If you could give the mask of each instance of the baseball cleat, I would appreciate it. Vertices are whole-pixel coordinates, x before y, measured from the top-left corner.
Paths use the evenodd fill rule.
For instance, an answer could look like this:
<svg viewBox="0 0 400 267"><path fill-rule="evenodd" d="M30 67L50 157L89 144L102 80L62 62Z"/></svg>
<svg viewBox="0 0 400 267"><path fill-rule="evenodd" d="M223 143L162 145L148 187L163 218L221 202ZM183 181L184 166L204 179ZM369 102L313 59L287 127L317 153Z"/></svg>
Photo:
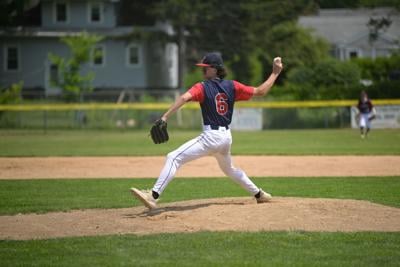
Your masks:
<svg viewBox="0 0 400 267"><path fill-rule="evenodd" d="M262 203L269 202L272 198L272 196L268 193L264 192L261 188L260 191L260 196L261 197L257 198L256 197L257 203Z"/></svg>
<svg viewBox="0 0 400 267"><path fill-rule="evenodd" d="M131 188L130 190L134 196L144 204L147 208L152 209L156 208L157 206L157 200L154 199L152 195L152 191L150 190L140 190L135 188Z"/></svg>

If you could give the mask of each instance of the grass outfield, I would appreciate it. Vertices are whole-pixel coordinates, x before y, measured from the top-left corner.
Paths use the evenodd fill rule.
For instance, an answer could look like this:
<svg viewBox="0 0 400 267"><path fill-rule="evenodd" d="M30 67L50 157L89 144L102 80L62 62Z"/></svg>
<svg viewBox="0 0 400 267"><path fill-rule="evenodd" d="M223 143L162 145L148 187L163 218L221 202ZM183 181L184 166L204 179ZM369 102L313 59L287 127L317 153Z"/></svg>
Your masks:
<svg viewBox="0 0 400 267"><path fill-rule="evenodd" d="M133 186L140 188L151 188L155 179L99 179L63 180L0 180L0 215L35 212L39 213L53 211L67 211L73 209L104 208L120 208L141 205L130 195L129 188ZM253 179L256 184L276 196L352 199L366 200L400 208L400 177L378 177L358 178L354 177L328 178L257 178ZM162 196L160 203L194 199L243 196L248 196L246 192L228 178L224 179L200 178L174 179Z"/></svg>
<svg viewBox="0 0 400 267"><path fill-rule="evenodd" d="M45 133L39 130L0 130L0 156L121 156L164 155L176 148L186 141L197 136L199 131L170 131L170 142L157 146L152 143L147 131L107 131L83 130L49 131ZM275 130L256 132L233 132L234 143L232 149L233 155L400 155L400 130L373 130L367 140L362 140L357 130L344 129L342 130Z"/></svg>
<svg viewBox="0 0 400 267"><path fill-rule="evenodd" d="M275 232L241 233L225 232L215 233L203 232L188 234L167 234L144 236L129 235L79 238L67 238L51 240L13 241L0 241L0 248L1 266L308 266L399 266L400 260L400 233L317 233L295 232Z"/></svg>

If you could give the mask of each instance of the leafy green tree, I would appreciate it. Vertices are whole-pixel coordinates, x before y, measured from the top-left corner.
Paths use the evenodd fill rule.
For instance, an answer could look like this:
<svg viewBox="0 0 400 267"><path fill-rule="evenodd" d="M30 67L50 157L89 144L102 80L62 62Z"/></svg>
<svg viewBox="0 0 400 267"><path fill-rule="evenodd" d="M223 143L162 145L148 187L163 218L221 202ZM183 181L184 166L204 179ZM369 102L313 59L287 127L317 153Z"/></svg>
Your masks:
<svg viewBox="0 0 400 267"><path fill-rule="evenodd" d="M354 8L367 7L371 8L376 7L391 7L400 8L400 2L397 0L354 0L350 1L346 0L317 0L318 4L320 8Z"/></svg>
<svg viewBox="0 0 400 267"><path fill-rule="evenodd" d="M28 2L27 0L14 0L12 1L0 1L0 26L12 26L21 25L23 22L23 18L24 8L27 6Z"/></svg>
<svg viewBox="0 0 400 267"><path fill-rule="evenodd" d="M189 1L181 0L167 0L165 1L157 1L153 6L151 3L153 10L153 14L161 20L167 21L172 24L176 33L174 41L177 43L178 47L179 62L178 65L178 87L182 89L184 82L184 75L186 71L186 53L187 35L186 33L189 27L193 26L199 23L200 20L199 17L204 2L200 1L188 0Z"/></svg>
<svg viewBox="0 0 400 267"><path fill-rule="evenodd" d="M9 88L5 88L0 90L0 104L13 104L17 103L21 101L21 91L23 86L23 82L19 82L19 83L12 84Z"/></svg>
<svg viewBox="0 0 400 267"><path fill-rule="evenodd" d="M265 71L270 71L270 60L266 63L265 55L270 53L270 49L267 36L276 25L287 22L295 22L300 14L307 13L314 9L313 1L304 0L294 1L268 1L254 0L248 1L242 0L236 5L228 4L217 10L216 14L210 20L203 23L204 29L203 36L210 36L210 38L196 39L196 43L200 50L208 50L201 47L214 47L223 54L230 66L235 78L244 82L249 83L263 80L265 75ZM274 54L270 59L279 54Z"/></svg>
<svg viewBox="0 0 400 267"><path fill-rule="evenodd" d="M23 86L23 82L19 82L19 83L12 84L9 88L0 88L0 105L7 104L12 104L19 103L21 100L21 91ZM2 111L0 111L0 118L3 116L4 112Z"/></svg>
<svg viewBox="0 0 400 267"><path fill-rule="evenodd" d="M323 39L312 35L311 31L298 26L293 22L285 22L272 27L271 29L265 36L263 40L263 46L267 48L266 51L262 54L264 61L270 69L273 58L278 55L284 58L285 68L289 70L297 67L306 66L310 67L314 66L321 61L329 58L329 44Z"/></svg>
<svg viewBox="0 0 400 267"><path fill-rule="evenodd" d="M319 62L312 66L300 66L289 71L288 76L288 83L285 84L282 89L273 91L272 94L276 97L281 97L288 94L293 99L343 99L357 97L361 89L360 81L361 77L361 72L357 65L348 61L344 62L334 59L326 59Z"/></svg>
<svg viewBox="0 0 400 267"><path fill-rule="evenodd" d="M361 76L360 74L360 70L357 65L351 62L347 61L343 62L338 60L332 59L322 61L315 65L314 71L314 75L312 81L313 85L317 86L334 87L340 86L346 88L353 85L359 84Z"/></svg>
<svg viewBox="0 0 400 267"><path fill-rule="evenodd" d="M375 82L380 81L387 81L393 73L400 70L400 54L395 54L390 57L386 58L387 57L379 57L375 59L369 58L360 58L352 59L352 62L357 65L361 70L361 75L363 79L369 79Z"/></svg>
<svg viewBox="0 0 400 267"><path fill-rule="evenodd" d="M69 100L79 100L83 92L88 92L92 90L92 82L95 76L93 72L89 72L85 75L81 74L82 66L91 59L91 51L95 44L102 40L103 37L96 35L83 32L78 36L69 36L60 38L62 42L67 45L70 51L71 55L68 59L52 53L48 53L48 58L53 64L57 65L61 78L56 81L50 81L55 85L63 89L65 97ZM101 55L94 55L95 57Z"/></svg>
<svg viewBox="0 0 400 267"><path fill-rule="evenodd" d="M160 18L171 22L177 34L177 42L180 48L181 60L184 55L189 55L189 60L198 59L204 51L217 51L221 52L236 78L246 82L256 79L253 75L257 68L254 59L259 56L254 54L256 49L264 50L260 39L276 24L288 21L295 21L299 15L309 11L315 7L314 1L308 0L288 1L239 0L234 2L226 0L210 0L206 1L184 0L165 0L155 4L154 12ZM186 42L188 48L183 47ZM186 61L181 61L181 65Z"/></svg>

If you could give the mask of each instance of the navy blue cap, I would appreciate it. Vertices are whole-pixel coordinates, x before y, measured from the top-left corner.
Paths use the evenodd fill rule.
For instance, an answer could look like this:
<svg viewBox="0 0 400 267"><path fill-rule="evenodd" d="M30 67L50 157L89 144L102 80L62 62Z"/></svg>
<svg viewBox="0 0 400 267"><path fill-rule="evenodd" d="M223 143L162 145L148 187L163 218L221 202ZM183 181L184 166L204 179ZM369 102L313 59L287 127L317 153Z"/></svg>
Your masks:
<svg viewBox="0 0 400 267"><path fill-rule="evenodd" d="M223 60L220 53L214 52L210 53L207 53L203 58L201 61L202 62L195 65L197 66L204 67L208 67L223 68Z"/></svg>

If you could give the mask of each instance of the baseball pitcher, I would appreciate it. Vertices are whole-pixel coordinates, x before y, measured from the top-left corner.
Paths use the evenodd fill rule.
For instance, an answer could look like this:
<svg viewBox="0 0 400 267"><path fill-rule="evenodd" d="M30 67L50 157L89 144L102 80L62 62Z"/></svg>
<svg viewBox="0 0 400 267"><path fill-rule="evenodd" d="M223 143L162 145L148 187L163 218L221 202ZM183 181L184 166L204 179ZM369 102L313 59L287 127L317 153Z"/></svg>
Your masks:
<svg viewBox="0 0 400 267"><path fill-rule="evenodd" d="M201 109L203 120L203 131L199 136L187 142L167 155L165 164L152 190L140 190L135 188L131 188L131 192L147 207L151 209L155 208L157 201L169 183L174 177L178 169L184 164L204 156L211 155L215 157L222 171L236 182L250 194L255 197L257 203L267 202L271 200L271 195L255 185L249 178L243 170L234 167L231 156L231 151L232 137L230 127L235 102L248 100L255 96L265 96L271 89L279 75L283 67L280 57L276 57L273 61L273 65L272 72L267 80L257 87L247 86L237 81L231 80L225 80L226 72L221 55L218 53L207 53L199 63L195 65L203 68L204 81L196 84L178 98L175 102L161 118L157 120L151 130L151 136L154 142L158 144L168 141L167 122L168 118L185 104L190 101L194 101L199 102Z"/></svg>

